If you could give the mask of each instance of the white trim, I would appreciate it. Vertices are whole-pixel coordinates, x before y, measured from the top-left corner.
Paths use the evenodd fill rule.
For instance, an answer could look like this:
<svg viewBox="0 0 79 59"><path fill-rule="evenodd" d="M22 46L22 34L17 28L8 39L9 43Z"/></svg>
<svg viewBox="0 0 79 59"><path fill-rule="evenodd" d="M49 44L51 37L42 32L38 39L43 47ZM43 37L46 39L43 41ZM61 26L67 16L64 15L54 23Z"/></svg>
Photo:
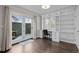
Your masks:
<svg viewBox="0 0 79 59"><path fill-rule="evenodd" d="M76 43L71 41L65 40L59 40L61 41L74 44Z"/></svg>

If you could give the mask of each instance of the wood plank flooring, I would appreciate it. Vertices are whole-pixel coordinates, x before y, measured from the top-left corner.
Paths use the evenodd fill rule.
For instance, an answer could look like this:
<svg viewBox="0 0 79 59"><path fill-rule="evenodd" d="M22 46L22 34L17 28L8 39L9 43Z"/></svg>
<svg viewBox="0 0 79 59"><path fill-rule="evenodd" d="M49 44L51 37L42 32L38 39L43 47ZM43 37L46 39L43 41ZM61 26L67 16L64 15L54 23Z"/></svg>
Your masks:
<svg viewBox="0 0 79 59"><path fill-rule="evenodd" d="M12 47L12 49L10 51L8 51L8 53L78 53L79 52L75 44L65 43L65 42L59 42L58 44L57 42L53 42L46 39L36 39L36 40L32 40L32 41L30 41L27 43L24 42L24 43L17 44ZM27 41L26 42L27 42Z"/></svg>

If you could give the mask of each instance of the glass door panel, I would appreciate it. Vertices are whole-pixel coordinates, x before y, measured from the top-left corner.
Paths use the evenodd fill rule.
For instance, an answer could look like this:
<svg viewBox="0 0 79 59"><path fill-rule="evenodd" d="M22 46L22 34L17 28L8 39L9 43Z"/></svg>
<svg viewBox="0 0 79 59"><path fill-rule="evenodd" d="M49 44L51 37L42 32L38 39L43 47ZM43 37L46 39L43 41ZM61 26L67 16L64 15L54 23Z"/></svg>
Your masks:
<svg viewBox="0 0 79 59"><path fill-rule="evenodd" d="M26 18L25 21L25 34L31 34L31 18Z"/></svg>
<svg viewBox="0 0 79 59"><path fill-rule="evenodd" d="M22 35L22 20L20 16L12 16L12 38L13 40Z"/></svg>
<svg viewBox="0 0 79 59"><path fill-rule="evenodd" d="M31 18L27 17L26 16L25 23L25 34L27 39L30 38L31 38Z"/></svg>

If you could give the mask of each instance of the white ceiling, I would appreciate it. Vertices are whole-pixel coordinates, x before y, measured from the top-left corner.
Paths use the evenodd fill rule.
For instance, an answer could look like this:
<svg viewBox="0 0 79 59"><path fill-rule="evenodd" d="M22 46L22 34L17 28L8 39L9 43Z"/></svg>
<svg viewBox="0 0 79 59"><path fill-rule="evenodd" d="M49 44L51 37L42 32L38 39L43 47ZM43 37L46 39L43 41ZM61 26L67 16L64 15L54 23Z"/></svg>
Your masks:
<svg viewBox="0 0 79 59"><path fill-rule="evenodd" d="M20 7L27 9L33 12L35 12L39 14L43 14L49 12L62 8L68 7L70 5L51 5L49 9L43 9L42 10L41 5L20 5Z"/></svg>

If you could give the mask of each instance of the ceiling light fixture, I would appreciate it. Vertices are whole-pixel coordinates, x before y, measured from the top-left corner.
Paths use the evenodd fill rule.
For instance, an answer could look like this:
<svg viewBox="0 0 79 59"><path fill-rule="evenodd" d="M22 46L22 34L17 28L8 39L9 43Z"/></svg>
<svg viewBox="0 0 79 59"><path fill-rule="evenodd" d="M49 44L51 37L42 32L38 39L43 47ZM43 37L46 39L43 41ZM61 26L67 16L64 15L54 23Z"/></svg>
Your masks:
<svg viewBox="0 0 79 59"><path fill-rule="evenodd" d="M42 9L49 9L50 7L50 5L44 5L43 4Z"/></svg>

